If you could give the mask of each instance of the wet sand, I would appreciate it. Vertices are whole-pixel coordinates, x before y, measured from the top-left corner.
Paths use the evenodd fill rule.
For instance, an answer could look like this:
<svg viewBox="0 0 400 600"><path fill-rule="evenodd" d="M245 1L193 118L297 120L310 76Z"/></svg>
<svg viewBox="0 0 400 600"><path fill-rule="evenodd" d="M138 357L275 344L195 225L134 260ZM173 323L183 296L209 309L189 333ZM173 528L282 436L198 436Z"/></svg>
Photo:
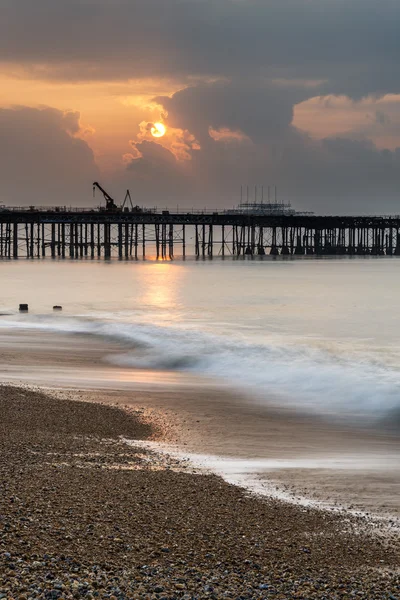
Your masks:
<svg viewBox="0 0 400 600"><path fill-rule="evenodd" d="M87 336L46 334L27 331L19 333L3 331L0 336L0 380L57 389L59 396L66 387L73 392L73 397L130 407L140 407L146 411L149 419L163 429L163 442L173 446L177 451L201 455L201 461L207 455L209 465L230 480L246 485L253 489L282 496L282 491L291 500L299 501L311 499L333 506L341 506L382 515L400 516L400 439L389 432L358 428L343 424L335 424L279 407L273 397L263 406L221 384L188 374L120 369L106 360L124 349L122 345Z"/></svg>

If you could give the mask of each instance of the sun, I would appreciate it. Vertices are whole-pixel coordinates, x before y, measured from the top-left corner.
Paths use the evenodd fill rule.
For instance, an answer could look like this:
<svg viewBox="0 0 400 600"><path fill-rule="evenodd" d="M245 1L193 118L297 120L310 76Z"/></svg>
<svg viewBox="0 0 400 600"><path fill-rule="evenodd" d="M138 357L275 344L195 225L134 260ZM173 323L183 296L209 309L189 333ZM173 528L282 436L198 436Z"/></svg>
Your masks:
<svg viewBox="0 0 400 600"><path fill-rule="evenodd" d="M160 123L154 123L154 124L151 128L151 133L153 137L159 138L164 136L166 132L166 128L164 124Z"/></svg>

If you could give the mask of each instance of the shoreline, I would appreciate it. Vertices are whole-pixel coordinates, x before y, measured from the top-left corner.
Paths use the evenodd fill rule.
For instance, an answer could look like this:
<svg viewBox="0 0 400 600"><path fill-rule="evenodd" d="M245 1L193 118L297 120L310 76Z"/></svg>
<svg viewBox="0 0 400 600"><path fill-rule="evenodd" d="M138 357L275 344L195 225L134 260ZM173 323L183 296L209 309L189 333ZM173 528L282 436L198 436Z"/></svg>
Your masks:
<svg viewBox="0 0 400 600"><path fill-rule="evenodd" d="M121 344L114 341L100 342L91 336L59 334L27 331L9 332L3 330L0 335L0 381L44 390L60 397L99 401L133 409L140 407L162 431L163 443L181 455L190 456L199 467L217 472L227 480L257 492L268 493L298 504L343 509L356 514L377 515L377 521L398 522L400 515L400 464L397 458L400 454L400 437L388 432L327 421L317 417L299 413L288 407L279 407L273 397L264 406L224 385L186 374L118 368L109 364L104 358L121 352Z"/></svg>
<svg viewBox="0 0 400 600"><path fill-rule="evenodd" d="M172 460L174 464L185 464L185 470L190 468L193 472L214 475L256 497L267 497L297 506L352 516L364 520L366 525L385 535L397 534L400 530L400 508L397 501L394 506L378 507L375 512L362 506L358 508L342 498L326 497L317 489L306 489L304 480L308 472L330 471L334 480L349 471L351 477L355 477L355 470L364 471L365 480L371 475L376 477L383 468L390 473L391 469L396 473L398 469L398 454L392 454L388 465L388 455L377 456L376 463L368 465L370 470L366 470L366 458L360 454L338 455L328 453L326 457L294 458L291 452L286 456L279 453L267 459L240 456L232 453L222 454L203 453L204 448L209 448L208 441L204 441L201 431L194 434L196 426L187 422L191 414L182 414L174 408L152 402L143 405L144 396L140 394L140 401L119 391L94 391L57 388L2 382L0 386L42 394L60 400L101 405L121 410L129 417L133 416L148 426L151 433L144 439L119 438L125 443L155 454L162 463ZM282 419L286 420L287 416L271 411L269 417L276 427ZM303 478L302 486L297 483L299 478ZM154 391L150 396L154 402ZM171 391L166 398L171 399Z"/></svg>
<svg viewBox="0 0 400 600"><path fill-rule="evenodd" d="M266 497L297 506L339 514L344 518L349 515L360 520L361 525L385 537L397 536L400 532L400 518L397 503L386 510L379 508L374 512L362 506L357 508L349 502L344 503L342 498L335 500L324 496L319 489L304 488L305 483L299 484L297 479L306 477L307 471L330 471L335 479L349 471L354 478L352 467L353 461L359 470L365 469L365 458L359 455L321 458L299 459L291 458L253 459L207 454L192 451L188 448L193 429L186 429L190 432L188 437L183 431L187 424L187 417L158 407L141 406L124 395L113 393L87 392L39 387L26 385L23 389L34 391L62 400L99 404L123 410L128 416L135 415L151 429L151 434L144 440L121 439L127 444L156 454L161 464L168 465L168 461L172 461L174 465L184 465L185 472L192 472L218 476L227 483L240 488L254 497ZM377 462L371 472L365 474L365 478L370 475L375 476L382 468L382 462ZM397 471L398 455L393 455L392 464ZM6 384L17 389L22 389L18 384ZM384 469L388 470L387 462Z"/></svg>
<svg viewBox="0 0 400 600"><path fill-rule="evenodd" d="M149 424L156 427L160 434L152 437L151 442L159 452L189 461L196 469L217 474L227 481L254 493L274 497L296 504L364 516L389 531L400 528L399 478L399 437L378 433L374 437L369 430L337 427L291 411L278 411L272 407L260 412L251 404L242 404L241 399L222 391L185 388L146 392L106 390L98 391L50 390L61 398L75 398L91 402L100 399L102 403L123 408L129 412L139 409Z"/></svg>
<svg viewBox="0 0 400 600"><path fill-rule="evenodd" d="M3 458L0 463L4 492L1 497L0 546L0 597L7 598L118 598L258 598L345 598L386 599L398 591L400 584L399 560L400 548L399 539L381 540L359 527L359 519L286 504L270 498L257 498L215 476L193 471L174 459L160 465L158 456L134 443L130 448L120 437L146 440L155 433L139 410L127 412L116 406L56 398L24 388L0 386L2 416L0 444Z"/></svg>
<svg viewBox="0 0 400 600"><path fill-rule="evenodd" d="M390 513L374 513L341 504L319 499L317 495L303 495L300 489L294 485L288 485L283 477L280 479L273 476L274 471L289 469L297 470L295 462L290 462L288 467L283 466L277 461L272 461L272 466L268 464L265 471L261 474L262 463L259 467L260 471L256 472L248 468L247 461L240 459L235 460L218 456L195 454L185 452L162 442L152 441L140 441L125 439L127 444L153 451L164 457L179 462L184 461L188 468L198 473L212 474L222 478L227 483L240 488L250 495L256 498L269 498L301 508L308 508L319 511L337 514L344 518L350 516L358 519L360 528L365 528L385 538L397 538L400 534L400 518Z"/></svg>
<svg viewBox="0 0 400 600"><path fill-rule="evenodd" d="M283 407L278 408L273 398L264 406L224 385L215 386L214 382L175 373L121 369L106 363L103 357L121 352L121 345L114 342L100 343L89 336L40 333L39 341L36 332L15 332L11 335L3 331L0 337L0 380L15 385L37 386L59 396L98 401L147 411L163 430L164 442L187 455L194 455L202 462L205 454L211 463L218 461L218 472L227 479L237 481L251 489L270 489L276 496L330 507L342 507L355 513L375 514L387 520L400 518L400 463L396 458L400 453L400 438L392 433L330 422ZM232 464L235 460L237 469L232 476Z"/></svg>

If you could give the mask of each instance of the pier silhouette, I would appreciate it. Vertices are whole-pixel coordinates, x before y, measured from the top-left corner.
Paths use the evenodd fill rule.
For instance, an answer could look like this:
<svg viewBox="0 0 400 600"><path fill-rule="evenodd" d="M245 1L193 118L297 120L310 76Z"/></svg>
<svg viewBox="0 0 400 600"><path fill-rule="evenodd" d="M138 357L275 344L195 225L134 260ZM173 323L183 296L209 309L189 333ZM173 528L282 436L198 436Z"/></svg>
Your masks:
<svg viewBox="0 0 400 600"><path fill-rule="evenodd" d="M346 255L353 256L400 255L400 216L324 216L297 214L287 215L239 214L225 211L179 212L148 210L135 207L131 209L119 210L67 208L60 207L26 208L0 207L0 258L40 258L44 257L61 258L108 258L116 257L120 259L143 258L149 253L160 259L172 259L176 256L214 257L219 256L303 256L307 255L324 256Z"/></svg>

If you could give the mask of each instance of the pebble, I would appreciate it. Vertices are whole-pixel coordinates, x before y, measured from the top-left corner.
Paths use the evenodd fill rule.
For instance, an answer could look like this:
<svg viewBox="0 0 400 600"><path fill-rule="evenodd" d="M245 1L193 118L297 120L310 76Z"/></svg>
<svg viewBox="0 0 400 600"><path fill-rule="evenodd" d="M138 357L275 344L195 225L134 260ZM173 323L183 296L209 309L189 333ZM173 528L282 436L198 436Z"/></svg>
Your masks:
<svg viewBox="0 0 400 600"><path fill-rule="evenodd" d="M23 398L17 388L2 386L0 390L0 477L2 488L0 499L0 600L106 600L200 600L207 597L212 600L325 599L399 600L400 576L396 568L399 562L399 538L384 541L368 532L365 521L292 506L273 500L255 498L213 476L180 472L178 463L123 443L120 436L139 439L150 435L149 425L140 423L140 413L129 415L119 409L69 400L58 400L24 389Z"/></svg>

